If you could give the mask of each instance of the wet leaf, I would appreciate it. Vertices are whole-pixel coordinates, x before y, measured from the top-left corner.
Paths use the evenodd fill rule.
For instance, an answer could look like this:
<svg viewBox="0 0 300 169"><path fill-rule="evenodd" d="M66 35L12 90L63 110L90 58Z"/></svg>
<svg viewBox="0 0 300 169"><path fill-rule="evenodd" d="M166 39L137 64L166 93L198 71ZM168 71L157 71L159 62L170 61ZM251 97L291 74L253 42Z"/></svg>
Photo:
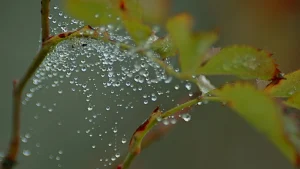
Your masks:
<svg viewBox="0 0 300 169"><path fill-rule="evenodd" d="M300 110L300 92L294 94L289 98L288 99L285 103L289 106Z"/></svg>
<svg viewBox="0 0 300 169"><path fill-rule="evenodd" d="M89 24L94 26L98 26L104 24L114 23L118 20L115 19L120 15L110 0L84 0L86 1L80 0L64 0L63 3L64 10L70 15L77 19L85 21L86 24Z"/></svg>
<svg viewBox="0 0 300 169"><path fill-rule="evenodd" d="M163 59L171 56L175 56L177 52L177 50L173 42L169 36L167 36L163 38L160 38L155 41L151 44L151 49L158 53Z"/></svg>
<svg viewBox="0 0 300 169"><path fill-rule="evenodd" d="M266 135L280 150L293 164L295 164L296 156L296 151L293 147L285 138L283 130L281 109L278 104L267 95L261 91L256 90L254 87L248 84L242 84L238 83L232 85L228 84L219 90L214 91L214 93L227 103L227 104L249 123L254 126L257 130Z"/></svg>
<svg viewBox="0 0 300 169"><path fill-rule="evenodd" d="M212 75L234 75L244 79L257 78L267 80L271 79L279 73L279 72L274 61L270 56L270 54L262 50L258 50L254 48L247 46L239 46L235 45L237 46L232 46L224 48L207 62L204 66L197 69L197 74Z"/></svg>
<svg viewBox="0 0 300 169"><path fill-rule="evenodd" d="M98 26L102 24L111 24L116 22L117 17L121 17L123 19L135 19L142 20L146 22L156 23L161 21L162 17L167 15L168 11L168 0L162 0L155 3L152 2L150 6L148 0L64 0L63 2L64 10L70 15L77 19L82 20L91 25Z"/></svg>
<svg viewBox="0 0 300 169"><path fill-rule="evenodd" d="M281 97L288 97L292 95L297 92L300 92L300 70L298 70L291 73L285 75L284 77L285 78L278 81L274 81L267 86L265 90L267 92L274 96Z"/></svg>
<svg viewBox="0 0 300 169"><path fill-rule="evenodd" d="M217 40L217 36L215 32L203 33L195 33L197 34L192 33L192 17L187 14L180 14L168 20L166 27L170 35L179 51L180 57L180 64L182 72L189 73L193 74L194 72L201 63L203 57L212 44Z"/></svg>
<svg viewBox="0 0 300 169"><path fill-rule="evenodd" d="M138 44L146 42L148 40L152 33L152 31L150 27L136 20L127 20L123 22L125 23L124 24L126 28L126 29L130 35L133 40Z"/></svg>

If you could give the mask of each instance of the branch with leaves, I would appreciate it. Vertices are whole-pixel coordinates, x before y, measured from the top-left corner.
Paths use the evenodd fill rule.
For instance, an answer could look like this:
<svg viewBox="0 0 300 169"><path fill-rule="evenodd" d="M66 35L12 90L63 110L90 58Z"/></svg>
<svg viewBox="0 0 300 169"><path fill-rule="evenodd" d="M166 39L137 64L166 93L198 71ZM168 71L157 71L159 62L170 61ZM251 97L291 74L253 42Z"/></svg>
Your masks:
<svg viewBox="0 0 300 169"><path fill-rule="evenodd" d="M145 137L160 121L174 115L184 109L189 108L203 101L210 101L219 102L230 107L259 131L265 134L292 164L298 165L300 149L298 121L283 110L291 108L300 109L300 70L284 75L279 70L271 54L265 51L244 45L235 45L224 48L208 57L209 51L218 38L216 32L192 32L193 18L186 13L177 15L166 22L165 27L168 34L164 37L158 37L149 25L145 24L145 18L151 18L151 14L145 15L140 4L134 0L102 1L83 1L65 0L69 13L95 25L112 24L118 20L113 18L120 18L124 27L134 42L134 45L123 44L110 39L109 32L102 32L88 25L77 30L50 36L49 17L50 0L41 0L42 45L40 50L24 75L20 80L13 83L13 127L11 140L8 152L1 165L3 169L10 169L14 166L19 151L20 137L20 118L22 94L25 86L48 54L61 42L73 38L88 38L116 44L123 50L133 51L151 59L169 74L181 80L187 80L196 84L199 88L201 95L198 97L181 104L167 111L163 112L157 107L146 121L139 126L132 136L129 146L128 153L123 162L119 165L117 169L127 169L135 158L140 152ZM238 82L227 84L217 90L205 77L210 75L233 75L243 79L262 79L269 83L263 90L259 90L254 86L244 82ZM176 71L163 60L171 57L179 57L180 72ZM94 19L94 6L98 6L97 11L102 13L100 18ZM93 14L92 19L88 14Z"/></svg>

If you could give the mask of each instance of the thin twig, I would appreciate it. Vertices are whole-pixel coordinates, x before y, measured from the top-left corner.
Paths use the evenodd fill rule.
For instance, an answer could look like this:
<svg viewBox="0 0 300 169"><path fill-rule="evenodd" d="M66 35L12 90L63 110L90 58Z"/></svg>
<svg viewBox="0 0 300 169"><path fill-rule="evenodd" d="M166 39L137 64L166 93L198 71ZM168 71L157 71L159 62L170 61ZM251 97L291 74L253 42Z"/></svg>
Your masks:
<svg viewBox="0 0 300 169"><path fill-rule="evenodd" d="M39 66L45 57L48 53L50 48L42 48L34 61L30 66L25 75L19 82L16 79L13 83L13 114L12 133L9 147L8 152L1 165L2 169L12 169L13 167L16 163L16 159L19 151L20 139L20 121L21 103L22 93L26 84ZM49 24L49 12L50 0L42 0L41 3L41 12L42 38L42 42L44 42L49 36L49 29L50 31Z"/></svg>
<svg viewBox="0 0 300 169"><path fill-rule="evenodd" d="M185 108L187 108L196 104L201 100L202 100L202 96L197 98L189 101L179 105L174 108L171 109L162 114L159 109L160 108L156 108L152 113L150 117L141 125L138 128L134 133L131 139L128 153L124 160L122 164L121 164L116 168L121 169L128 169L135 157L140 153L141 149L141 145L145 136L158 122L158 118L162 119L171 116Z"/></svg>
<svg viewBox="0 0 300 169"><path fill-rule="evenodd" d="M16 163L16 159L19 151L20 137L20 122L21 102L22 94L24 89L26 85L38 68L48 54L48 53L52 51L57 44L65 40L76 37L87 38L99 39L98 33L93 30L90 26L86 26L76 31L68 32L56 35L47 39L43 44L40 50L31 64L23 77L19 82L15 80L13 84L13 127L11 139L9 148L8 152L1 165L3 169L12 169Z"/></svg>
<svg viewBox="0 0 300 169"><path fill-rule="evenodd" d="M42 42L46 41L49 38L50 34L49 17L50 4L50 0L41 0L41 20L42 38Z"/></svg>

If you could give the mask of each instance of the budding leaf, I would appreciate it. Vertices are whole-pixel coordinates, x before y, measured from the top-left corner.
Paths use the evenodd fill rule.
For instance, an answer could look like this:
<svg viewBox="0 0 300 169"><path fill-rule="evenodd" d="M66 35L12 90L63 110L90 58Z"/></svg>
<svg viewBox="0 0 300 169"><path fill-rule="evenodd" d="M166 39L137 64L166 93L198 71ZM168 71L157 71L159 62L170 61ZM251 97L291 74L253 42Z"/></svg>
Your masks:
<svg viewBox="0 0 300 169"><path fill-rule="evenodd" d="M180 63L181 68L182 72L186 73L193 74L202 61L202 59L206 52L217 39L217 35L213 32L205 33L192 33L192 17L187 14L180 14L168 20L166 27L171 37L179 51Z"/></svg>

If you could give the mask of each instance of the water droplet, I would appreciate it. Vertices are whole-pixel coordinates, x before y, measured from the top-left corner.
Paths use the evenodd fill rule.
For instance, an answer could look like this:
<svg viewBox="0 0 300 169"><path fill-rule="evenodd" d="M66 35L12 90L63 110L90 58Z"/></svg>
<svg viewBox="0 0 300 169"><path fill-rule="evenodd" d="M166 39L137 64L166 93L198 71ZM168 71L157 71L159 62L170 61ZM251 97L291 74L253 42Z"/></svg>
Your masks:
<svg viewBox="0 0 300 169"><path fill-rule="evenodd" d="M115 155L118 159L120 157L120 153L116 153Z"/></svg>
<svg viewBox="0 0 300 169"><path fill-rule="evenodd" d="M169 125L169 120L165 119L163 121L164 126L165 125Z"/></svg>
<svg viewBox="0 0 300 169"><path fill-rule="evenodd" d="M93 110L93 106L91 105L89 105L87 109L88 111L92 111Z"/></svg>
<svg viewBox="0 0 300 169"><path fill-rule="evenodd" d="M144 100L144 104L148 104L148 100Z"/></svg>
<svg viewBox="0 0 300 169"><path fill-rule="evenodd" d="M81 70L83 72L84 72L88 69L86 67L82 67Z"/></svg>
<svg viewBox="0 0 300 169"><path fill-rule="evenodd" d="M170 123L172 124L176 124L177 120L175 118L171 118L173 119L170 119Z"/></svg>
<svg viewBox="0 0 300 169"><path fill-rule="evenodd" d="M159 122L163 120L162 119L161 117L157 117L157 121Z"/></svg>
<svg viewBox="0 0 300 169"><path fill-rule="evenodd" d="M157 96L154 94L152 94L151 100L154 101L158 100L157 99Z"/></svg>
<svg viewBox="0 0 300 169"><path fill-rule="evenodd" d="M187 113L186 114L182 114L181 116L183 120L187 122L191 120L191 115Z"/></svg>
<svg viewBox="0 0 300 169"><path fill-rule="evenodd" d="M92 148L95 149L97 147L94 145L92 145Z"/></svg>
<svg viewBox="0 0 300 169"><path fill-rule="evenodd" d="M28 133L26 133L25 136L26 138L30 138L32 136Z"/></svg>
<svg viewBox="0 0 300 169"><path fill-rule="evenodd" d="M126 138L122 138L121 143L125 144L127 142Z"/></svg>
<svg viewBox="0 0 300 169"><path fill-rule="evenodd" d="M21 140L23 143L27 143L28 140L26 139L28 138L22 137Z"/></svg>
<svg viewBox="0 0 300 169"><path fill-rule="evenodd" d="M111 161L115 161L116 159L116 157L111 157Z"/></svg>
<svg viewBox="0 0 300 169"><path fill-rule="evenodd" d="M108 107L107 105L106 110L109 111L110 109L109 105Z"/></svg>
<svg viewBox="0 0 300 169"><path fill-rule="evenodd" d="M23 150L23 155L26 156L30 156L31 154L30 150Z"/></svg>
<svg viewBox="0 0 300 169"><path fill-rule="evenodd" d="M187 90L191 90L192 85L190 84L192 83L186 83L185 87L186 87Z"/></svg>

